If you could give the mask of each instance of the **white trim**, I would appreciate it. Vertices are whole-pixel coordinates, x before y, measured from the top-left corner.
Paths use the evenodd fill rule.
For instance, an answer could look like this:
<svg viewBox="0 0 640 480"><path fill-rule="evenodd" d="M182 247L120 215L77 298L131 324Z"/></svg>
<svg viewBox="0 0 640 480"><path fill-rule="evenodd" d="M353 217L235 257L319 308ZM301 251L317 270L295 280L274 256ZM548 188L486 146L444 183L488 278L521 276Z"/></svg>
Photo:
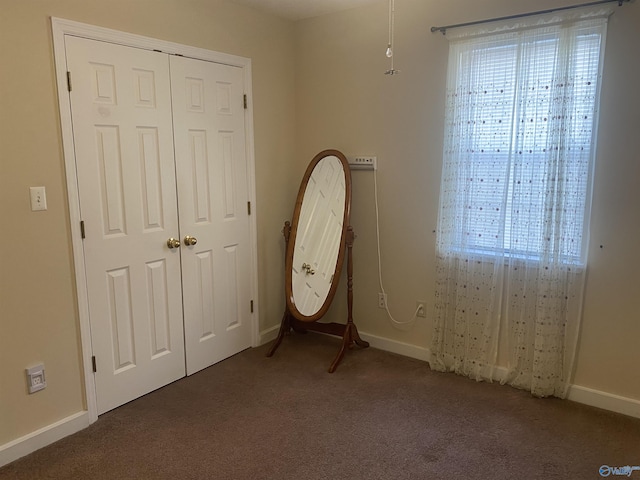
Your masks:
<svg viewBox="0 0 640 480"><path fill-rule="evenodd" d="M248 100L248 104L245 113L245 125L248 193L252 206L252 214L249 220L249 228L251 256L251 291L254 302L254 311L251 317L252 325L252 346L257 346L260 339L259 325L257 239L255 159L254 145L251 59L105 28L63 19L51 17L58 98L61 123L63 153L64 157L74 263L79 315L80 336L81 340L85 390L89 423L95 422L98 417L94 374L92 370L92 350L90 334L89 308L83 247L80 229L80 208L69 96L67 89L67 69L65 45L65 35L74 36L149 50L159 50L168 54L178 54L188 57L242 68L244 73L244 85Z"/></svg>
<svg viewBox="0 0 640 480"><path fill-rule="evenodd" d="M253 308L252 346L256 347L260 345L259 307L259 280L258 271L257 214L258 210L257 206L256 189L255 156L253 114L252 71L251 59L245 59L247 63L243 64L245 93L247 100L247 107L245 111L245 127L246 149L247 171L248 193L251 204L251 214L249 220L251 259L252 272L251 285Z"/></svg>
<svg viewBox="0 0 640 480"><path fill-rule="evenodd" d="M81 411L52 424L30 433L6 444L0 446L0 467L12 462L37 450L53 443L67 436L75 433L89 426L91 422L87 411Z"/></svg>
<svg viewBox="0 0 640 480"><path fill-rule="evenodd" d="M275 340L277 336L279 331L280 325L276 325L265 330L259 331L259 340L258 345L263 345L271 341Z"/></svg>
<svg viewBox="0 0 640 480"><path fill-rule="evenodd" d="M367 332L359 332L361 338L366 341L369 342L372 347L382 350L425 361L428 361L430 354L430 349L389 339L366 333Z"/></svg>
<svg viewBox="0 0 640 480"><path fill-rule="evenodd" d="M149 50L159 50L164 53L181 55L187 57L244 68L251 63L251 59L215 51L162 40L130 33L82 23L54 17L51 18L54 41L61 41L62 50L64 51L64 35L70 35L100 41Z"/></svg>
<svg viewBox="0 0 640 480"><path fill-rule="evenodd" d="M52 17L52 28L58 99L61 122L62 142L65 165L66 182L70 220L72 248L73 253L79 316L80 336L82 352L85 393L90 424L97 420L97 401L95 391L95 379L92 369L92 350L90 334L88 292L86 286L86 275L80 224L81 219L79 197L75 164L75 155L72 132L71 107L67 89L66 64L66 57L64 35L73 32L73 28Z"/></svg>
<svg viewBox="0 0 640 480"><path fill-rule="evenodd" d="M621 396L577 385L571 385L567 397L568 400L603 409L633 417L640 418L640 400Z"/></svg>

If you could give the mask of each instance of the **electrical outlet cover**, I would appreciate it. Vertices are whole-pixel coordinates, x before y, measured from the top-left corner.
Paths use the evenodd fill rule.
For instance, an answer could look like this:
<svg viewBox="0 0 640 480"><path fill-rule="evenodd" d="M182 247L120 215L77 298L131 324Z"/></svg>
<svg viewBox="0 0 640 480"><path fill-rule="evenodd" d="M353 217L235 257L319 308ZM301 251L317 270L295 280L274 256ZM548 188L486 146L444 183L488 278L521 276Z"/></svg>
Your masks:
<svg viewBox="0 0 640 480"><path fill-rule="evenodd" d="M347 159L351 169L353 170L356 169L377 170L377 156L357 155L359 156L348 156Z"/></svg>
<svg viewBox="0 0 640 480"><path fill-rule="evenodd" d="M42 364L26 369L27 382L29 391L30 394L34 393L45 388L46 386L46 380L44 368L43 364Z"/></svg>
<svg viewBox="0 0 640 480"><path fill-rule="evenodd" d="M378 296L378 307L383 309L386 308L387 297L386 293L379 293Z"/></svg>

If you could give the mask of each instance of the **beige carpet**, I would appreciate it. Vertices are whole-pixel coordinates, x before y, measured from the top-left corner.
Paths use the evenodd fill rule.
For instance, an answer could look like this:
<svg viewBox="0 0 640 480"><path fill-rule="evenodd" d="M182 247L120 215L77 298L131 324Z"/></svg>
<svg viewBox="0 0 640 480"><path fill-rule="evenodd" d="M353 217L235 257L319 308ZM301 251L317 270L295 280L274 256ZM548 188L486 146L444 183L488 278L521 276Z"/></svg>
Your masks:
<svg viewBox="0 0 640 480"><path fill-rule="evenodd" d="M252 349L101 416L93 426L0 469L1 479L342 479L599 479L599 466L640 466L640 420L557 399L538 399L511 387L476 382L456 375L431 372L426 363L369 348L350 350L334 375L325 372L337 350L338 339L312 333L287 337L273 358L264 358L268 346ZM634 471L630 478L640 478L640 472Z"/></svg>

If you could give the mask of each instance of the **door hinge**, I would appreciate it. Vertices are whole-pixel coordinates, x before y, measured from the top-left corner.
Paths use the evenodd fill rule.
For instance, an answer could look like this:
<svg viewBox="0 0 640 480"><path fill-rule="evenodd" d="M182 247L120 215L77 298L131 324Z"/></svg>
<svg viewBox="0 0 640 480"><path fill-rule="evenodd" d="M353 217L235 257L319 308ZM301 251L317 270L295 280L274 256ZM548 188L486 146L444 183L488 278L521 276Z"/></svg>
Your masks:
<svg viewBox="0 0 640 480"><path fill-rule="evenodd" d="M86 238L85 233L85 226L84 221L80 221L80 224L81 238L84 239Z"/></svg>
<svg viewBox="0 0 640 480"><path fill-rule="evenodd" d="M250 310L252 314L254 311L254 302L252 299L250 302Z"/></svg>
<svg viewBox="0 0 640 480"><path fill-rule="evenodd" d="M249 201L248 200L247 205L248 215L251 215L251 202Z"/></svg>
<svg viewBox="0 0 640 480"><path fill-rule="evenodd" d="M92 356L92 369L95 374L97 372L96 361L96 357L94 356Z"/></svg>
<svg viewBox="0 0 640 480"><path fill-rule="evenodd" d="M245 93L243 96L243 103L244 109L245 109L249 108L247 106L247 96Z"/></svg>
<svg viewBox="0 0 640 480"><path fill-rule="evenodd" d="M71 74L70 70L69 72L68 70L66 73L67 79L67 84L69 93L70 92L72 91Z"/></svg>

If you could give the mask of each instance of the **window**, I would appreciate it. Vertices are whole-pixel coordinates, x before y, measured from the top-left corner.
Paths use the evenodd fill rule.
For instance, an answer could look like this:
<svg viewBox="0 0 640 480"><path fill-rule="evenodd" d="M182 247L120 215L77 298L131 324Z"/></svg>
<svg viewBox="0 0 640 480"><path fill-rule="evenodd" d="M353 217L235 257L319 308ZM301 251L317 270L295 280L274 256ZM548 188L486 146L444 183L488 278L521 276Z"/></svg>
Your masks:
<svg viewBox="0 0 640 480"><path fill-rule="evenodd" d="M451 41L447 89L447 109L438 247L444 253L468 252L539 259L552 257L565 263L583 263L590 198L601 69L600 57L603 46L603 21L581 20L568 24L552 25Z"/></svg>

